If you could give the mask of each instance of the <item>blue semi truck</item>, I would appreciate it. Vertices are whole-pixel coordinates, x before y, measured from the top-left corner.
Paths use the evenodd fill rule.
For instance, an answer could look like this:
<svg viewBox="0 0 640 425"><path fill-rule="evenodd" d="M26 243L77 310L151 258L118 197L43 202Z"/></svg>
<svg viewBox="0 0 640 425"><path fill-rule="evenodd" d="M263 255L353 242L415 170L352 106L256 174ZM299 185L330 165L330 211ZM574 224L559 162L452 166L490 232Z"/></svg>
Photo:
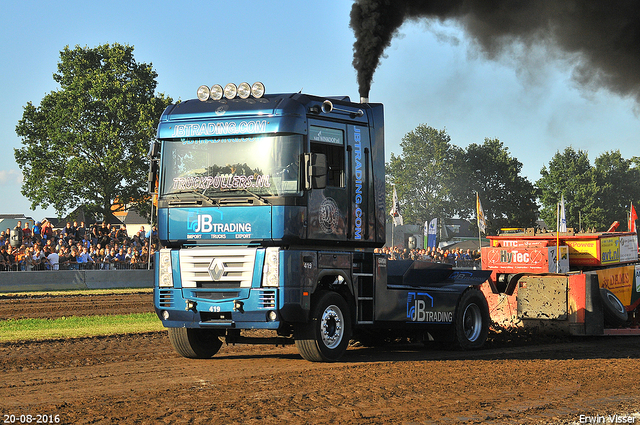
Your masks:
<svg viewBox="0 0 640 425"><path fill-rule="evenodd" d="M484 345L490 320L486 301L479 288L491 272L453 269L445 265L405 260L392 261L374 251L385 244L385 182L383 105L363 100L358 104L345 97L321 97L299 93L267 94L262 83L199 87L196 98L168 106L160 119L156 141L151 143L149 185L157 200L157 223L161 248L156 254L154 297L155 311L168 331L171 343L178 353L188 358L208 358L217 353L223 343L295 344L302 357L311 361L335 361L344 354L351 340L372 341L394 336L447 341L467 350Z"/></svg>

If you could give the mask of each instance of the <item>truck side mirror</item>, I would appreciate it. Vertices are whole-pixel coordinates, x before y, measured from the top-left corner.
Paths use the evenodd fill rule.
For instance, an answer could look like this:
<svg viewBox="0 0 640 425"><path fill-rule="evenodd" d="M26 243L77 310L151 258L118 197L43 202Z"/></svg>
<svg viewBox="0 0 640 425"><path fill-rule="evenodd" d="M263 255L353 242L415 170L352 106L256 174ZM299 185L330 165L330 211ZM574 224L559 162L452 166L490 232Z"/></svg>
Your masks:
<svg viewBox="0 0 640 425"><path fill-rule="evenodd" d="M322 189L326 187L327 183L327 169L328 171L326 155L321 153L304 153L305 175L305 190L316 189Z"/></svg>
<svg viewBox="0 0 640 425"><path fill-rule="evenodd" d="M150 143L150 147L147 156L148 159L157 159L159 155L160 147L160 143L156 140L152 140Z"/></svg>
<svg viewBox="0 0 640 425"><path fill-rule="evenodd" d="M158 164L156 159L152 159L149 165L148 180L148 193L153 195L156 191L156 185L158 174Z"/></svg>
<svg viewBox="0 0 640 425"><path fill-rule="evenodd" d="M158 163L160 151L160 143L156 140L150 141L150 147L147 156L150 162L149 164L148 181L148 194L154 194L156 190L156 186L158 175Z"/></svg>

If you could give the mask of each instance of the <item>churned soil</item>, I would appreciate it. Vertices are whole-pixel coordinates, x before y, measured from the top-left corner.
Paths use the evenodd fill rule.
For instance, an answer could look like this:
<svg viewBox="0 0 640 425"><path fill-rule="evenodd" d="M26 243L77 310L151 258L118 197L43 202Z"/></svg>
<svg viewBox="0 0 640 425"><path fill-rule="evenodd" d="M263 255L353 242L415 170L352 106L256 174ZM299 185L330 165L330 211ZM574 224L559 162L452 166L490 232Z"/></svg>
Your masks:
<svg viewBox="0 0 640 425"><path fill-rule="evenodd" d="M139 291L131 290L131 292L112 294L98 294L90 292L83 294L67 295L63 293L53 294L44 293L40 295L32 293L24 294L0 294L0 320L30 318L49 318L53 319L68 316L109 315L140 313L153 311L153 294L149 291Z"/></svg>
<svg viewBox="0 0 640 425"><path fill-rule="evenodd" d="M634 423L640 423L640 393L637 382L640 369L640 337L546 338L515 335L493 334L487 348L472 352L451 351L407 343L396 343L374 348L352 346L339 363L313 363L302 360L294 346L224 346L214 358L207 360L182 359L172 350L166 332L114 336L0 344L0 422L35 423L39 420L67 424L173 424L177 423L266 424L426 424L472 423L503 424L570 424L591 418L616 419L611 415L630 415ZM133 294L103 296L98 300L80 296L65 299L68 310L64 309L57 298L39 298L39 307L23 307L31 303L13 303L14 299L0 297L0 312L15 310L15 317L30 317L33 311L41 311L39 317L71 316L81 311L101 314L117 305L134 307L141 297L147 311L152 311L151 294Z"/></svg>

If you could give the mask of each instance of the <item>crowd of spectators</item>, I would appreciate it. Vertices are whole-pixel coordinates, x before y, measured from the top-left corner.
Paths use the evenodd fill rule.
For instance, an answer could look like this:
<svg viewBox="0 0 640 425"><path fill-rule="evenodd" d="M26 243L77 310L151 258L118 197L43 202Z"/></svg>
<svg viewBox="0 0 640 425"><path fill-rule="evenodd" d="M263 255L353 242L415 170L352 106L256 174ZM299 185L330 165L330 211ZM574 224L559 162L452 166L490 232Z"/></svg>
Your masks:
<svg viewBox="0 0 640 425"><path fill-rule="evenodd" d="M0 271L63 270L94 269L108 270L113 269L146 269L153 266L154 253L158 248L157 230L155 226L146 232L143 225L134 235L129 235L125 226L113 226L105 222L86 227L84 222L67 222L65 228L55 230L48 220L44 219L31 228L28 222L23 226L20 220L14 229L8 228L0 233Z"/></svg>
<svg viewBox="0 0 640 425"><path fill-rule="evenodd" d="M45 218L30 228L29 223L18 223L15 228L0 232L0 271L61 270L96 269L106 270L113 269L146 269L153 266L154 253L158 248L157 230L155 226L148 232L143 227L130 237L125 226L113 226L105 222L95 224L86 229L84 222L67 222L63 229L55 229ZM376 252L385 254L390 259L410 259L452 264L457 267L480 267L480 252L476 250L447 249L437 248L409 249L396 247L376 248Z"/></svg>
<svg viewBox="0 0 640 425"><path fill-rule="evenodd" d="M395 260L400 259L420 260L441 263L447 263L457 267L480 267L480 251L470 249L464 250L458 248L446 249L429 247L422 249L412 249L397 247L389 247L377 248L376 252L386 254L388 259Z"/></svg>

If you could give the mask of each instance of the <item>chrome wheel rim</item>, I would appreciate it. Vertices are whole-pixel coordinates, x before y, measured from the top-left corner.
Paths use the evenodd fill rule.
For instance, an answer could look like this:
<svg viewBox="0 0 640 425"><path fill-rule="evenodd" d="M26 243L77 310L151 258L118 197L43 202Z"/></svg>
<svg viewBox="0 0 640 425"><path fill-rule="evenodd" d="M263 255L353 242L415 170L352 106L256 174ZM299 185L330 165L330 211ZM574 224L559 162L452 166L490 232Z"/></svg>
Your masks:
<svg viewBox="0 0 640 425"><path fill-rule="evenodd" d="M341 343L343 336L343 330L344 318L341 310L336 305L330 305L323 312L320 325L321 338L325 346L330 349L336 348Z"/></svg>
<svg viewBox="0 0 640 425"><path fill-rule="evenodd" d="M470 304L465 308L464 312L462 322L463 320L463 328L465 336L468 341L475 342L480 336L482 329L482 317L480 307L476 304Z"/></svg>

